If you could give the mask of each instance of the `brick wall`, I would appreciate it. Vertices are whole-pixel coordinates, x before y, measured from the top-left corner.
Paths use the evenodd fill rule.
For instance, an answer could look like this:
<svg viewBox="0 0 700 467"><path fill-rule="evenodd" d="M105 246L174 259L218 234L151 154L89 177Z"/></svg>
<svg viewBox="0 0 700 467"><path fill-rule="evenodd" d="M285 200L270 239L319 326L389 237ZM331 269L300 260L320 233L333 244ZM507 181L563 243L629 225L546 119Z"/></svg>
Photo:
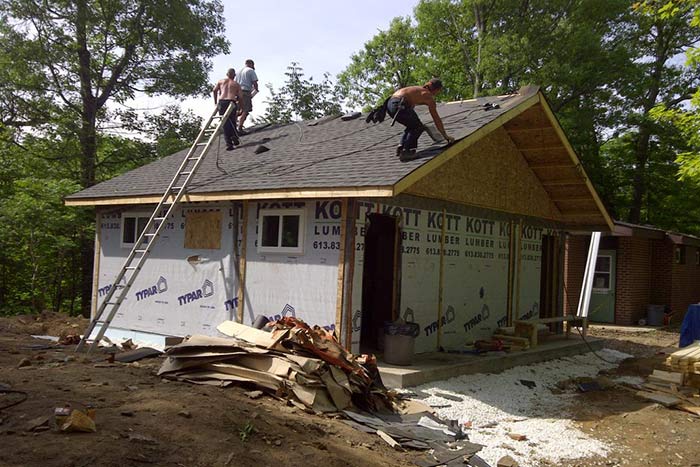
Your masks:
<svg viewBox="0 0 700 467"><path fill-rule="evenodd" d="M651 290L652 245L649 239L637 237L618 237L616 277L615 324L628 325L637 324L640 318L646 317L646 310L651 298Z"/></svg>
<svg viewBox="0 0 700 467"><path fill-rule="evenodd" d="M688 307L691 303L696 303L700 302L700 267L696 263L696 252L699 248L685 245L685 264L676 264L674 259L672 266L671 309L674 313L673 322L681 322Z"/></svg>
<svg viewBox="0 0 700 467"><path fill-rule="evenodd" d="M652 240L652 270L650 304L664 305L671 307L672 298L672 275L674 258L673 243L667 239L662 240Z"/></svg>

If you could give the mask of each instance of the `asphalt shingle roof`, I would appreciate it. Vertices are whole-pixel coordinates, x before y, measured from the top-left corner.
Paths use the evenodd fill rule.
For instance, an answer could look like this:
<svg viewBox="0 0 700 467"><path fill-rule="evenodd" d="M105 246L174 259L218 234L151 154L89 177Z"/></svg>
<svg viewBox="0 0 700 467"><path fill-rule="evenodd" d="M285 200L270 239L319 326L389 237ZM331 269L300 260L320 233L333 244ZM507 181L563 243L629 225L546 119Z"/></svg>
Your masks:
<svg viewBox="0 0 700 467"><path fill-rule="evenodd" d="M339 118L262 128L240 138L243 144L232 151L226 151L222 135L203 161L188 188L188 193L206 193L290 189L312 189L391 186L443 151L444 147L434 144L427 134L421 135L418 148L421 158L408 162L401 162L394 154L404 128L400 123L392 126L390 116L381 124L366 123L364 116L344 122ZM162 195L187 151L184 150L71 195L66 200L75 200ZM531 88L522 94L489 97L438 105L438 111L449 134L459 140L468 136L536 93L537 88ZM433 123L426 106L415 108L423 122ZM269 147L269 151L258 154L253 153L260 144ZM485 103L499 104L500 108L485 110Z"/></svg>

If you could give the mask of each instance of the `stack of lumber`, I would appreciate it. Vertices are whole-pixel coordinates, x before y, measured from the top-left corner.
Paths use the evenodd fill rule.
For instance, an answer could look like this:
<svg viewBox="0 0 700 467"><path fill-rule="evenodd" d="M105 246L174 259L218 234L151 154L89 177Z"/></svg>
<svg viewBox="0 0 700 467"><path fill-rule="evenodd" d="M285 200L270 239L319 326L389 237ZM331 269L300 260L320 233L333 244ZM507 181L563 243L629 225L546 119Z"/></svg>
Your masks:
<svg viewBox="0 0 700 467"><path fill-rule="evenodd" d="M666 360L666 365L670 368L684 375L684 378L688 378L688 375L695 374L700 374L700 341L671 354Z"/></svg>
<svg viewBox="0 0 700 467"><path fill-rule="evenodd" d="M700 416L700 394L698 394L698 372L696 368L697 362L700 362L700 344L696 343L673 353L667 357L665 364L668 371L656 370L647 378L647 382L640 387L636 395L641 398L661 404L667 407L682 410Z"/></svg>
<svg viewBox="0 0 700 467"><path fill-rule="evenodd" d="M285 318L273 324L271 333L230 321L221 324L216 328L229 338L223 338L195 335L166 350L166 359L159 371L159 375L192 383L225 386L236 384L252 385L273 395L318 412L334 412L355 406L365 410L375 410L392 406L388 393L381 382L374 357L365 355L355 356L340 346L330 333L319 327L311 328L302 321L294 318Z"/></svg>

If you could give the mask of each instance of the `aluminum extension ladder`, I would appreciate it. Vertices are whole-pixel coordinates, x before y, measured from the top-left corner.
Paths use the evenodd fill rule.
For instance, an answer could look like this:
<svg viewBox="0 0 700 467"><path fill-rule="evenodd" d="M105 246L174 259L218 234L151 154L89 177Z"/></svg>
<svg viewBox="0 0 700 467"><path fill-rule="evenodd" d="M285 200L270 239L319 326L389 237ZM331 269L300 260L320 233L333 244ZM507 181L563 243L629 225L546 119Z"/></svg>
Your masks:
<svg viewBox="0 0 700 467"><path fill-rule="evenodd" d="M89 344L88 352L95 350L98 346L116 313L122 304L161 232L167 219L179 203L195 173L236 106L230 104L223 115L218 115L218 107L214 111L194 142L150 217L146 225L136 241L110 289L92 319L84 335L76 348L76 352L84 351ZM100 328L95 338L89 339L98 324ZM195 155L196 150L203 146L199 155Z"/></svg>

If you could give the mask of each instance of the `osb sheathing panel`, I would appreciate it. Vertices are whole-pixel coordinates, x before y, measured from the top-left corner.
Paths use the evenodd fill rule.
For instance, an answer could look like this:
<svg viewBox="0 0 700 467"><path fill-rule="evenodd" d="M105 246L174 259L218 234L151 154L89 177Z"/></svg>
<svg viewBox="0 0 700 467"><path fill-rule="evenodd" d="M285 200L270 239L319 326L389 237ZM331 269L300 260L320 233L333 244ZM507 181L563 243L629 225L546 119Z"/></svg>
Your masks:
<svg viewBox="0 0 700 467"><path fill-rule="evenodd" d="M216 211L200 212L188 212L186 217L185 226L185 234L184 247L188 249L221 249L221 232L222 214L220 210Z"/></svg>
<svg viewBox="0 0 700 467"><path fill-rule="evenodd" d="M464 152L438 168L406 190L408 194L441 199L513 213L556 220L560 218L560 213L504 129L499 128L467 148Z"/></svg>

